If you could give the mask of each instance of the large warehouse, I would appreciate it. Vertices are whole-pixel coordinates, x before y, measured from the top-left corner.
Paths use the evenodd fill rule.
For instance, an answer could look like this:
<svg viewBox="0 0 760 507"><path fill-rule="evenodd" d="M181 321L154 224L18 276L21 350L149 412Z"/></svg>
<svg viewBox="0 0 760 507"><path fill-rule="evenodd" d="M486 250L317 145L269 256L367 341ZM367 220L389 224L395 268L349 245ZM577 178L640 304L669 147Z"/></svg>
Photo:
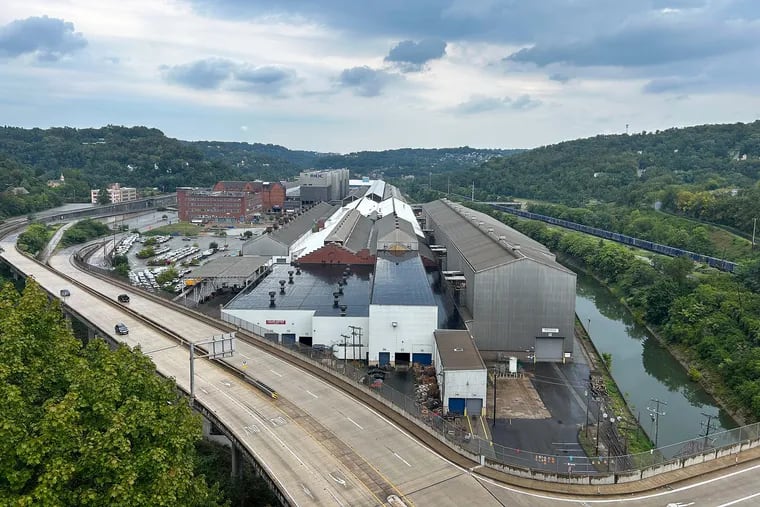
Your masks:
<svg viewBox="0 0 760 507"><path fill-rule="evenodd" d="M556 261L554 256L546 247L487 215L443 199L423 205L423 218L433 251L438 252L447 290L454 292L454 297L482 356L487 359L497 359L500 352L522 357L533 357L535 361L564 361L572 357L574 332L576 274Z"/></svg>

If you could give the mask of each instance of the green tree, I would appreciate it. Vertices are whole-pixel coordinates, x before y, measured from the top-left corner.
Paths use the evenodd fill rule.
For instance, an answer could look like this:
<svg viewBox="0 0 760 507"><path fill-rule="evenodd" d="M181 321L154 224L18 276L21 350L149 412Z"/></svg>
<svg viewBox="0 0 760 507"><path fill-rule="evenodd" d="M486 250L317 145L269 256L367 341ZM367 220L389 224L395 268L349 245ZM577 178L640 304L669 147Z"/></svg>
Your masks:
<svg viewBox="0 0 760 507"><path fill-rule="evenodd" d="M164 270L156 276L156 282L162 285L172 281L179 276L177 269L173 267L171 267L165 270Z"/></svg>
<svg viewBox="0 0 760 507"><path fill-rule="evenodd" d="M21 296L8 284L0 292L0 428L4 429L0 443L0 505L161 506L196 506L217 505L216 491L208 487L203 478L194 475L195 444L201 437L201 423L178 393L172 381L158 376L149 358L122 345L113 351L101 340L91 340L85 348L74 338L56 302L50 303L44 291L31 280Z"/></svg>
<svg viewBox="0 0 760 507"><path fill-rule="evenodd" d="M50 238L50 232L46 226L42 224L31 224L26 231L19 235L17 242L18 245L21 250L35 255L46 245Z"/></svg>
<svg viewBox="0 0 760 507"><path fill-rule="evenodd" d="M101 205L110 204L110 196L106 188L102 188L98 191L97 200L97 204Z"/></svg>

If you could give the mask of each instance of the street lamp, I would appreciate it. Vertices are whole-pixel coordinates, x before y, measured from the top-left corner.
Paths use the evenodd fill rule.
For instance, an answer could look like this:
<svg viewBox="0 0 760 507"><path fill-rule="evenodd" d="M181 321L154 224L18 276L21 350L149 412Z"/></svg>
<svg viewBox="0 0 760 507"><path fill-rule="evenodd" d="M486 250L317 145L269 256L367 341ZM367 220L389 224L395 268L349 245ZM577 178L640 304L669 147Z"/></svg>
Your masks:
<svg viewBox="0 0 760 507"><path fill-rule="evenodd" d="M496 427L495 426L496 418L496 400L497 394L496 390L497 374L497 368L495 365L494 369L493 378L493 409L492 428Z"/></svg>

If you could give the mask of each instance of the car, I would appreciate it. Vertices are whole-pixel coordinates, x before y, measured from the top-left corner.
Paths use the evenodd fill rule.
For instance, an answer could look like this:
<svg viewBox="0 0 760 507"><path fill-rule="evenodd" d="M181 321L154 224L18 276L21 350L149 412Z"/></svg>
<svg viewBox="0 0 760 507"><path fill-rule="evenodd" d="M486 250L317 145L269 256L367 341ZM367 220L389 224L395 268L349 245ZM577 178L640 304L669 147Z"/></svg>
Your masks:
<svg viewBox="0 0 760 507"><path fill-rule="evenodd" d="M127 294L120 294L117 296L117 300L121 303L129 303L130 299L129 295Z"/></svg>
<svg viewBox="0 0 760 507"><path fill-rule="evenodd" d="M121 335L126 335L129 333L128 329L126 325L122 323L119 323L115 325L115 330L116 334Z"/></svg>

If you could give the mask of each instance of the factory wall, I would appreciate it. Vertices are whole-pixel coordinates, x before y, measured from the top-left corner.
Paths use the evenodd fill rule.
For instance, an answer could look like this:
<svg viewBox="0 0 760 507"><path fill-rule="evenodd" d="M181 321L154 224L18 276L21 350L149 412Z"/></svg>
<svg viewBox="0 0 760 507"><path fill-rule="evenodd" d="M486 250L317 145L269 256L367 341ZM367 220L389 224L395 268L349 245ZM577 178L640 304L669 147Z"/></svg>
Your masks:
<svg viewBox="0 0 760 507"><path fill-rule="evenodd" d="M355 317L315 316L312 320L312 330L313 344L321 344L330 346L336 344L342 344L347 341L347 343L352 344L352 339L345 340L342 335L352 337L352 329L348 326L354 326L357 332L354 343L358 344L362 343L364 347L354 347L350 346L346 348L347 359L350 360L354 357L358 360L362 360L366 358L366 353L368 350L367 344L369 340L369 317ZM344 348L341 345L333 348L335 354L339 359L343 359ZM353 350L356 354L351 354Z"/></svg>
<svg viewBox="0 0 760 507"><path fill-rule="evenodd" d="M402 352L411 355L416 353L433 354L434 344L434 332L437 327L438 319L438 306L422 306L370 305L369 316L369 359L371 364L378 361L380 352L389 352L391 364L395 362L395 353Z"/></svg>

